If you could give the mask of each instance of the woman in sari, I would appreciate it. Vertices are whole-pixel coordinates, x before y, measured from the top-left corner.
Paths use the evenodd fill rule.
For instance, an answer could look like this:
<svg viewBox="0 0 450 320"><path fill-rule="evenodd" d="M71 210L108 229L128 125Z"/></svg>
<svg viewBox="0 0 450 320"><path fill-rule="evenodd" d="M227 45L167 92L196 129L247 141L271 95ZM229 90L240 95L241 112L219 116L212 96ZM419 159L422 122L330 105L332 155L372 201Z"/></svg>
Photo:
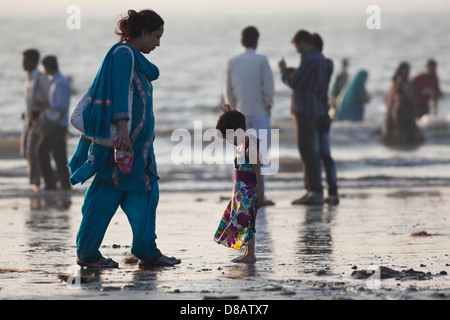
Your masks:
<svg viewBox="0 0 450 320"><path fill-rule="evenodd" d="M398 67L392 79L393 83L390 91L386 98L386 102L387 110L385 120L382 129L382 135L384 142L388 145L406 149L418 147L424 140L423 134L416 123L416 116L418 108L416 94L412 85L408 80L410 68L408 62L402 62Z"/></svg>
<svg viewBox="0 0 450 320"><path fill-rule="evenodd" d="M152 82L159 77L159 69L147 60L142 53L147 54L159 46L164 30L164 22L158 14L151 10L143 10L139 12L129 10L128 15L119 21L116 33L120 36L120 43L115 44L106 55L89 91L89 102L83 111L84 135L80 140L77 150L69 165L72 171L71 183L83 182L95 174L94 179L86 192L82 212L82 219L77 236L77 262L81 267L106 268L118 267L118 263L109 258L104 258L99 249L109 223L120 205L127 216L133 232L133 239L131 253L138 258L142 266L170 266L180 263L179 259L167 257L157 249L155 228L156 210L159 199L158 177L153 147L155 120L153 112L153 89ZM96 141L109 137L111 123L116 123L118 130L116 149L105 147L86 138L91 137ZM123 160L127 160L128 169L124 171ZM121 151L126 159L117 160ZM128 133L127 121L131 121L131 129ZM128 103L132 103L132 110L130 115Z"/></svg>
<svg viewBox="0 0 450 320"><path fill-rule="evenodd" d="M367 71L361 69L356 76L353 81L345 91L342 100L340 107L338 111L337 120L342 121L362 121L364 114L364 105L370 100L369 96L366 91L365 87L365 83L367 79L368 75Z"/></svg>

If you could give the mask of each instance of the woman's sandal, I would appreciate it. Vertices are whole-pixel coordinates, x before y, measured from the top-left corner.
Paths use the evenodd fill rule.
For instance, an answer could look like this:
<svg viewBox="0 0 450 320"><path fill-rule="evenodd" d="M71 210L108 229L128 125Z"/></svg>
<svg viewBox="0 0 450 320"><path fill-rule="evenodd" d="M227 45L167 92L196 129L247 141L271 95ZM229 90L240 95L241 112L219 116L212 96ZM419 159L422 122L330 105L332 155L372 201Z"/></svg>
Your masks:
<svg viewBox="0 0 450 320"><path fill-rule="evenodd" d="M95 262L85 262L78 259L77 258L77 263L79 266L84 267L95 269L97 269L118 268L118 263L114 261L110 258L106 258L102 257L101 259Z"/></svg>
<svg viewBox="0 0 450 320"><path fill-rule="evenodd" d="M173 266L181 263L181 260L174 257L168 257L164 255L163 254L160 258L154 261L150 262L146 262L140 261L139 265L140 267L149 268L154 267Z"/></svg>

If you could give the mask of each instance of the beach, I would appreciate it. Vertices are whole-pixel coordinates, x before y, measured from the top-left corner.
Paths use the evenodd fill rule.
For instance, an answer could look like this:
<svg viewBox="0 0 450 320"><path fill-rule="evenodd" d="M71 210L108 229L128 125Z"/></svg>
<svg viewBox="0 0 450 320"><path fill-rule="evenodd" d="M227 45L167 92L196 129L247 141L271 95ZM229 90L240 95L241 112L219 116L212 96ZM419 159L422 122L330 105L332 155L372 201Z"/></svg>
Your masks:
<svg viewBox="0 0 450 320"><path fill-rule="evenodd" d="M94 299L198 300L211 299L262 300L336 299L381 300L450 299L450 266L448 205L450 200L450 188L436 187L373 187L349 188L341 191L341 203L337 206L292 206L291 201L300 195L300 190L282 190L270 187L272 178L268 180L268 196L276 204L260 210L257 217L256 251L257 262L253 264L239 264L231 262L240 252L216 244L212 239L231 191L168 191L161 182L162 190L157 215L157 242L162 253L182 259L180 266L143 270L130 258L131 230L125 215L120 208L111 222L101 248L103 255L119 262L119 269L76 272L76 253L75 238L81 218L80 208L83 201L83 188L76 189L70 194L16 191L0 198L0 212L2 223L0 227L0 298L9 300L22 299L49 299L53 300ZM364 271L380 267L379 283L363 277ZM79 275L80 282L72 286L67 284L67 276ZM393 276L386 273L384 267L399 272Z"/></svg>

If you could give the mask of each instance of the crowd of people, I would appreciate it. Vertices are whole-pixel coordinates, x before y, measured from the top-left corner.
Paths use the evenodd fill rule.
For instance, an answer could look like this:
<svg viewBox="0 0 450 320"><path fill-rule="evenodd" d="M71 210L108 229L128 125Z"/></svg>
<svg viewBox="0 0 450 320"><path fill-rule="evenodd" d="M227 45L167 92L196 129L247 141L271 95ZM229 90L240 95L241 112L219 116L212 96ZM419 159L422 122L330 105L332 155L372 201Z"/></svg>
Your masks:
<svg viewBox="0 0 450 320"><path fill-rule="evenodd" d="M431 113L438 114L438 100L442 95L439 85L439 80L436 72L437 62L431 58L426 65L426 70L409 80L409 72L410 66L408 62L401 62L397 68L392 79L393 84L385 100L387 109L387 114L392 113L392 97L394 93L397 95L409 95L408 102L414 118L417 119ZM348 63L348 59L342 59L342 70L336 77L330 93L331 103L330 115L337 121L360 121L364 120L364 110L365 106L370 100L370 96L365 87L366 82L368 78L368 72L365 70L360 70L349 84ZM409 93L399 92L399 87L403 87L400 83L410 86ZM386 117L393 117L388 115Z"/></svg>
<svg viewBox="0 0 450 320"><path fill-rule="evenodd" d="M424 136L417 124L417 120L429 114L438 114L438 99L442 96L436 71L437 65L436 61L431 59L427 62L426 70L409 80L410 64L407 62L401 62L395 71L392 80L392 85L385 99L386 110L385 117L381 130L382 140L386 145L406 149L414 148L422 144L424 140ZM330 115L337 121L360 121L364 120L365 105L371 100L365 86L368 76L367 70L360 70L348 85L348 59L343 59L342 64L342 72L337 75L331 91L331 104Z"/></svg>
<svg viewBox="0 0 450 320"><path fill-rule="evenodd" d="M436 72L437 63L431 59L427 62L427 70L414 77L410 82L409 78L410 66L408 62L401 62L396 70L392 79L392 85L390 91L386 97L386 114L384 123L382 127L382 135L384 142L388 145L407 149L416 147L424 142L424 136L420 129L417 125L416 120L430 113L437 114L437 103L442 94ZM432 100L433 106L429 105Z"/></svg>

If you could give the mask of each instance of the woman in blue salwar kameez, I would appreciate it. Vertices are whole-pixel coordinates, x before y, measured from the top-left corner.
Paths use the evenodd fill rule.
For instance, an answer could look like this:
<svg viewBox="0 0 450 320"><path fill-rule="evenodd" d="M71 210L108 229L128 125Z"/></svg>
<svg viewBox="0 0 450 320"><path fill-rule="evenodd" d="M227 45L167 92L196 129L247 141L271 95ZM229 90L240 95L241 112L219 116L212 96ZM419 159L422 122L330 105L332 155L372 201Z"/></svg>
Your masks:
<svg viewBox="0 0 450 320"><path fill-rule="evenodd" d="M119 21L117 34L121 36L120 42L114 45L107 54L90 89L88 103L83 111L84 131L76 152L69 163L72 173L71 180L72 184L81 183L95 175L94 179L87 190L82 208L82 219L77 236L77 263L81 266L100 268L119 267L115 261L103 257L99 250L103 237L112 218L119 206L124 210L132 229L133 237L131 253L138 258L143 266L156 266L174 265L180 263L179 259L163 255L157 247L155 230L156 210L159 198L158 177L153 145L155 137L155 119L153 111L153 89L152 82L159 77L159 69L146 59L142 53L149 53L160 45L160 39L164 31L164 21L154 11L148 10L137 11L129 10L128 15ZM118 128L117 148L135 154L129 174L123 172L114 157L114 149L103 146L88 139L100 140L109 137L111 123L115 123ZM130 133L128 132L127 121L132 121ZM128 106L132 101L132 114L130 115Z"/></svg>

